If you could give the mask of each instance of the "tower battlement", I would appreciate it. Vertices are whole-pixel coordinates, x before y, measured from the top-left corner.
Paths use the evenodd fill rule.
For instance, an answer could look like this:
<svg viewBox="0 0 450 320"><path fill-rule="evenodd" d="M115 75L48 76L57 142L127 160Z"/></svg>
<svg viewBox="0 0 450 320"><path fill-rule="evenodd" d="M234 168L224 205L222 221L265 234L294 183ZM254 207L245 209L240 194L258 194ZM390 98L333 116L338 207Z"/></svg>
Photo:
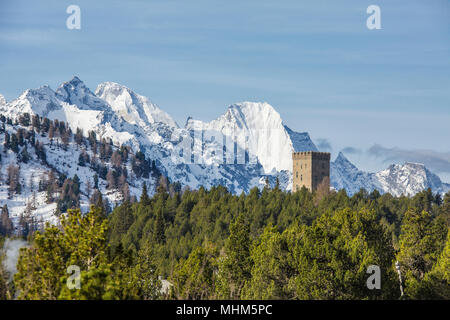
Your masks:
<svg viewBox="0 0 450 320"><path fill-rule="evenodd" d="M315 159L322 160L330 160L330 153L326 152L308 151L304 151L306 152L296 152L292 153L293 160L300 159L308 157L311 157Z"/></svg>

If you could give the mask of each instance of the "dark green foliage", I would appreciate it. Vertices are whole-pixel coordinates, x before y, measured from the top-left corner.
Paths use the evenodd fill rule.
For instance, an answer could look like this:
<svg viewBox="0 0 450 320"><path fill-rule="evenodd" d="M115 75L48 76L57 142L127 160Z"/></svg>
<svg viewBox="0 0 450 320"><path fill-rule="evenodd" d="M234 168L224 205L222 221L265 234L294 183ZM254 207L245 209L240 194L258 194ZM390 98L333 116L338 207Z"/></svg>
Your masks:
<svg viewBox="0 0 450 320"><path fill-rule="evenodd" d="M18 153L19 149L19 141L16 134L13 134L11 137L10 148L13 152Z"/></svg>
<svg viewBox="0 0 450 320"><path fill-rule="evenodd" d="M126 231L111 232L110 239L128 249L137 250L146 244L154 244L154 262L158 274L176 281L173 298L223 298L290 299L294 298L317 299L379 299L400 297L398 278L394 268L395 254L401 250L398 240L404 223L409 220L407 212L410 207L426 208L430 210L431 228L429 233L434 235L433 248L428 251L433 257L427 270L432 271L444 247L449 224L450 195L446 195L440 204L425 191L411 198L405 197L395 198L388 194L368 193L362 190L350 198L344 191L334 192L324 196L318 202L316 195L304 189L294 193L284 192L276 188L252 189L249 194L233 195L221 186L193 191L186 189L182 193L178 187L163 179L155 196L147 198L143 192L142 202L127 205L133 213L133 222ZM382 270L382 281L385 291L369 291L364 284L367 278L366 269L370 263L379 265ZM196 277L185 270L194 269L195 261L203 263L214 271L214 278L196 268L198 276L213 282L211 288L204 288L194 281ZM212 245L221 252L218 256L210 255L206 259L204 249ZM111 222L116 215L123 215L122 206L118 206L112 213ZM418 255L429 259L426 252L422 251ZM329 256L322 256L321 252L328 252Z"/></svg>
<svg viewBox="0 0 450 320"><path fill-rule="evenodd" d="M24 113L19 116L19 124L23 126L29 126L30 124L30 114L28 113Z"/></svg>
<svg viewBox="0 0 450 320"><path fill-rule="evenodd" d="M12 220L10 219L9 212L7 205L5 204L1 210L0 219L0 236L6 237L12 235L14 231Z"/></svg>
<svg viewBox="0 0 450 320"><path fill-rule="evenodd" d="M150 165L150 161L146 159L144 153L140 151L139 150L133 158L132 156L132 169L135 174L137 178L143 177L145 178L149 178L150 171L151 167Z"/></svg>
<svg viewBox="0 0 450 320"><path fill-rule="evenodd" d="M46 152L44 146L45 145L41 142L38 142L38 140L35 144L35 152L39 160L40 158L44 164L45 162L46 164Z"/></svg>
<svg viewBox="0 0 450 320"><path fill-rule="evenodd" d="M111 217L110 224L110 228L111 232L110 241L113 250L118 247L122 240L122 236L126 234L128 230L134 221L134 217L132 211L131 204L127 201L119 207L115 212L115 214ZM98 206L98 202L96 205Z"/></svg>
<svg viewBox="0 0 450 320"><path fill-rule="evenodd" d="M164 243L166 238L165 235L165 221L162 209L157 212L156 217L154 224L153 231L153 242L158 244L162 244Z"/></svg>
<svg viewBox="0 0 450 320"><path fill-rule="evenodd" d="M212 245L207 243L205 246L198 247L194 249L186 260L182 259L180 261L175 268L174 274L171 278L173 285L171 293L171 297L178 299L193 299L195 300L212 298L215 297L215 287L217 268L217 260L219 253L217 249Z"/></svg>
<svg viewBox="0 0 450 320"><path fill-rule="evenodd" d="M98 183L98 175L96 174L94 174L94 188L97 189L99 188Z"/></svg>
<svg viewBox="0 0 450 320"><path fill-rule="evenodd" d="M28 163L29 160L30 162L31 157L29 153L28 154L27 146L24 146L24 147L21 152L20 152L18 156L18 160L19 162Z"/></svg>
<svg viewBox="0 0 450 320"><path fill-rule="evenodd" d="M437 283L434 278L436 275L436 266L443 253L449 233L449 225L448 217L441 215L434 219L430 213L424 210L420 212L415 208L410 208L406 213L401 227L400 242L400 249L397 256L405 281L405 293L408 298L436 298L436 294L428 287L432 282ZM420 197L425 205L431 203L428 191L424 197ZM443 264L448 263L449 257L443 257ZM425 206L419 204L419 208L424 208ZM446 295L448 299L448 289ZM446 283L449 284L448 279Z"/></svg>
<svg viewBox="0 0 450 320"><path fill-rule="evenodd" d="M57 211L60 213L64 213L69 209L73 209L79 207L80 189L80 182L79 178L76 174L73 179L65 179L61 189L61 193L59 198L57 202Z"/></svg>
<svg viewBox="0 0 450 320"><path fill-rule="evenodd" d="M169 279L173 285L170 297L178 299L392 299L400 298L398 277L393 266L397 259L400 264L406 298L421 299L449 299L449 263L450 193L442 197L426 190L411 198L362 190L350 197L342 190L338 192L312 193L305 188L293 193L274 188L252 189L248 194L234 195L221 186L193 191L171 182L157 170L155 161L145 158L144 153L131 154L129 147L123 146L113 152L110 140L97 141L95 133L90 131L87 141L78 129L74 140L80 147L80 164L92 167L96 172L91 203L98 207L91 221L98 226L90 228L77 212L70 211L71 222L65 226L85 243L98 241L101 258L82 272L82 279L88 285L78 292L66 290L60 283L66 276L62 267L85 253L71 247L75 238L66 235L65 230L51 227L39 236L35 235L36 224L22 216L19 223L22 234L34 239L32 248L47 256L41 256L29 251L23 255L18 283L27 292L22 297L82 299L134 298L151 299L160 297L158 276ZM128 172L125 164L128 158L136 177L158 177L156 192L151 198L144 182L139 202L127 201L116 207L111 215L106 198L99 191L99 177L108 180L109 188L126 189ZM58 195L57 209L61 213L79 207L80 181L78 177L69 178L55 171L39 182L39 191L48 191L49 201ZM44 146L34 139L34 131L19 130L15 133L5 132L5 148L17 152L21 161L27 161L28 147L34 146L37 157L45 162ZM30 120L35 132L47 133L51 125L55 140L71 136L67 124L34 117ZM382 291L371 291L366 288L367 267L372 264L380 266L382 273ZM12 164L6 181L10 184L10 193L20 192L20 184ZM13 231L5 208L0 216L0 234L7 235ZM85 156L89 148L106 163ZM43 270L36 261L49 269ZM94 235L98 231L101 239Z"/></svg>
<svg viewBox="0 0 450 320"><path fill-rule="evenodd" d="M143 184L140 200L140 203L145 206L150 204L150 200L148 195L147 186L145 182Z"/></svg>
<svg viewBox="0 0 450 320"><path fill-rule="evenodd" d="M243 214L240 214L230 226L230 234L225 244L225 255L219 264L218 281L218 285L217 292L219 297L225 299L239 299L241 296L241 292L246 282L251 276L251 272L253 261L250 256L250 247L251 243L250 236L250 227Z"/></svg>

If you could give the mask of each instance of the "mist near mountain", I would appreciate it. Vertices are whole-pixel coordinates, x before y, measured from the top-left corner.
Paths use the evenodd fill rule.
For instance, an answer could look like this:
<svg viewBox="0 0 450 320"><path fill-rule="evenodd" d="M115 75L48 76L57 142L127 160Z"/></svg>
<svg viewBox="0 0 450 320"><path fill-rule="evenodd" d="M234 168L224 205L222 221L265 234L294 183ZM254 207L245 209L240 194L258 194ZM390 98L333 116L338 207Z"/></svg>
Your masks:
<svg viewBox="0 0 450 320"><path fill-rule="evenodd" d="M8 273L9 277L9 281L11 281L14 275L17 271L16 265L18 260L19 254L20 249L27 246L27 242L21 239L6 239L3 246L2 251L6 258L2 261L5 269Z"/></svg>

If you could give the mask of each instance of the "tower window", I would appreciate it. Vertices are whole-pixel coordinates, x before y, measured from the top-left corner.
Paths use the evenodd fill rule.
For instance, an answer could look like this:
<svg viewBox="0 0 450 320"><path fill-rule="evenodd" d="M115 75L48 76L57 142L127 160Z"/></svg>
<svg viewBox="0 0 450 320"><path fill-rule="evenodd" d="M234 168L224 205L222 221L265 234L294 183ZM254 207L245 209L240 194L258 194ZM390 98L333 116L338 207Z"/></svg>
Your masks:
<svg viewBox="0 0 450 320"><path fill-rule="evenodd" d="M298 178L298 172L296 172L296 178Z"/></svg>

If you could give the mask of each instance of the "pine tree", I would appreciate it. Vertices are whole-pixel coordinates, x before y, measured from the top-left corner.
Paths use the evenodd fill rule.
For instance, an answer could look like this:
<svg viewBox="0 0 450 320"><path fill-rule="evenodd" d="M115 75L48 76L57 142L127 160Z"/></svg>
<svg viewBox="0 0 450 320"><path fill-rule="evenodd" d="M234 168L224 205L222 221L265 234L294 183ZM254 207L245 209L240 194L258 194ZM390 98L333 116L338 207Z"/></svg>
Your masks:
<svg viewBox="0 0 450 320"><path fill-rule="evenodd" d="M20 167L16 166L11 163L7 168L7 184L9 185L8 192L10 198L14 193L18 193L18 195L21 191L21 187L19 179L20 177Z"/></svg>
<svg viewBox="0 0 450 320"><path fill-rule="evenodd" d="M78 159L78 164L79 166L83 166L83 167L85 166L85 162L84 157L82 153L80 153Z"/></svg>
<svg viewBox="0 0 450 320"><path fill-rule="evenodd" d="M159 179L158 184L157 190L156 190L158 194L166 194L168 191L168 178L163 175L161 175Z"/></svg>
<svg viewBox="0 0 450 320"><path fill-rule="evenodd" d="M94 189L99 189L98 180L98 175L96 174L94 174Z"/></svg>
<svg viewBox="0 0 450 320"><path fill-rule="evenodd" d="M446 244L436 263L433 267L432 270L425 274L423 281L419 282L412 282L413 287L408 290L410 292L414 292L413 298L420 299L431 299L435 300L439 299L446 300L450 300L450 232L448 232Z"/></svg>
<svg viewBox="0 0 450 320"><path fill-rule="evenodd" d="M77 127L75 135L75 142L76 142L78 146L82 146L81 145L83 141L83 130Z"/></svg>
<svg viewBox="0 0 450 320"><path fill-rule="evenodd" d="M299 299L395 299L400 297L396 275L393 268L394 250L387 232L377 220L377 215L373 210L363 209L359 211L347 208L336 211L332 214L326 213L314 220L312 226L300 225L294 225L284 233L288 248L288 252L293 254L288 265L293 273L290 280L293 290L292 297ZM366 272L369 265L378 265L381 271L382 290L369 290L365 284L368 277Z"/></svg>
<svg viewBox="0 0 450 320"><path fill-rule="evenodd" d="M111 168L107 173L106 178L108 184L107 187L109 189L115 189L116 187L116 181L115 177L114 172Z"/></svg>
<svg viewBox="0 0 450 320"><path fill-rule="evenodd" d="M146 300L153 300L158 299L161 295L161 282L158 277L156 266L154 264L154 256L153 247L147 243L137 252L136 259L133 269L136 284L139 290L139 295L141 299Z"/></svg>
<svg viewBox="0 0 450 320"><path fill-rule="evenodd" d="M153 241L158 244L163 244L165 241L165 221L163 212L163 208L157 212L155 222L154 220L153 235Z"/></svg>
<svg viewBox="0 0 450 320"><path fill-rule="evenodd" d="M26 144L20 153L18 157L18 159L19 161L24 163L28 163L28 162L31 158L30 154L28 152Z"/></svg>
<svg viewBox="0 0 450 320"><path fill-rule="evenodd" d="M239 214L235 220L230 226L230 235L227 240L225 246L225 256L219 265L219 276L218 292L220 298L227 299L240 299L241 295L241 291L247 279L249 279L251 274L252 262L250 256L250 227L243 214Z"/></svg>
<svg viewBox="0 0 450 320"><path fill-rule="evenodd" d="M400 249L397 258L400 265L402 274L405 279L405 295L414 298L421 294L416 291L422 280L424 280L426 274L431 271L438 259L444 244L445 238L448 232L448 226L438 224L440 220L433 220L432 215L425 210L419 213L411 207L405 214L402 225L400 237ZM425 206L428 201L429 200L425 200ZM418 206L422 207L423 203Z"/></svg>
<svg viewBox="0 0 450 320"><path fill-rule="evenodd" d="M5 132L5 139L4 143L5 151L6 153L6 150L11 148L11 140L10 135L6 130Z"/></svg>
<svg viewBox="0 0 450 320"><path fill-rule="evenodd" d="M57 299L61 296L65 298L82 298L77 294L85 294L92 299L102 299L109 286L114 283L110 277L108 283L102 282L103 272L108 268L106 250L107 221L103 219L99 210L92 207L90 211L83 216L79 210L69 210L67 216L61 216L61 229L57 227L48 225L43 233L38 231L30 248L21 249L17 268L18 272L14 277L14 283L18 290L20 299ZM86 286L82 286L84 291L73 290L74 297L69 293L65 284L68 276L66 272L69 265L78 265L82 271L82 281L86 280ZM93 278L101 285L101 291L91 290ZM90 275L90 282L85 279Z"/></svg>
<svg viewBox="0 0 450 320"><path fill-rule="evenodd" d="M217 263L218 251L211 243L206 243L204 246L198 247L192 250L187 260L180 260L176 267L171 279L173 283L172 292L174 298L186 300L194 300L215 299L215 279L217 271Z"/></svg>
<svg viewBox="0 0 450 320"><path fill-rule="evenodd" d="M142 185L142 190L140 199L140 203L145 206L150 204L150 201L147 190L147 186L145 182L143 182Z"/></svg>
<svg viewBox="0 0 450 320"><path fill-rule="evenodd" d="M19 149L19 142L16 134L12 134L11 137L10 147L13 152L18 153Z"/></svg>
<svg viewBox="0 0 450 320"><path fill-rule="evenodd" d="M2 211L0 217L0 235L7 237L12 235L14 231L14 227L12 221L9 216L9 211L7 205L5 204L2 209Z"/></svg>

